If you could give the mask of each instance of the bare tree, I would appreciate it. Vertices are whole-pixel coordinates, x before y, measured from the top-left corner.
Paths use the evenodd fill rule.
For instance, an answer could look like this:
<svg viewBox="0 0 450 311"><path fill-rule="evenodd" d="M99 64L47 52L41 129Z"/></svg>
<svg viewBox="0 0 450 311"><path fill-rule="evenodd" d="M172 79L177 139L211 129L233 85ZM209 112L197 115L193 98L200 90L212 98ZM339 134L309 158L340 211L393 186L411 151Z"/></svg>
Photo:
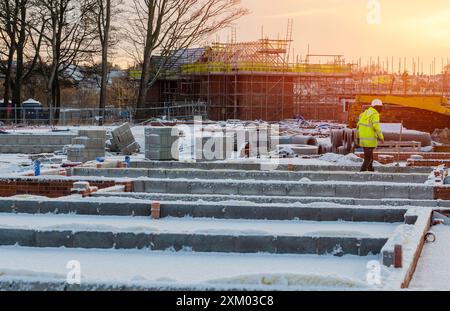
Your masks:
<svg viewBox="0 0 450 311"><path fill-rule="evenodd" d="M36 46L31 44L31 36L33 35L32 28L38 25L39 21L37 21L34 15L30 14L30 10L34 5L34 0L16 0L16 3L19 7L18 12L19 16L18 21L16 41L16 66L12 100L13 105L18 107L21 105L23 84L28 80L36 67L37 62L43 37L43 30L45 26L44 22L36 35Z"/></svg>
<svg viewBox="0 0 450 311"><path fill-rule="evenodd" d="M99 51L95 44L95 37L96 33L95 26L91 22L95 0L36 0L36 11L40 18L42 24L46 25L42 28L43 42L39 59L41 69L47 80L47 103L51 110L50 117L51 123L56 123L59 118L61 103L60 76L66 74L70 74L74 72L74 66L78 63L83 62L85 56ZM37 46L37 42L33 40L34 45ZM35 31L40 31L35 26Z"/></svg>
<svg viewBox="0 0 450 311"><path fill-rule="evenodd" d="M101 45L101 69L100 92L99 108L100 112L99 125L103 125L105 112L105 108L107 100L107 94L108 76L109 70L108 66L109 62L109 54L110 50L117 42L116 38L112 38L117 29L114 25L112 18L117 16L122 12L121 8L122 0L96 0L95 11L95 22L97 26L98 37Z"/></svg>
<svg viewBox="0 0 450 311"><path fill-rule="evenodd" d="M148 89L156 81L165 65L167 59L174 56L177 52L197 44L208 36L221 29L228 26L237 19L247 14L249 12L240 6L241 0L132 0L133 8L129 18L129 26L127 30L127 37L130 43L139 54L135 57L141 60L142 72L137 103L136 119L143 119L147 116L144 111ZM152 61L152 57L156 54L162 55L162 61L155 65Z"/></svg>
<svg viewBox="0 0 450 311"><path fill-rule="evenodd" d="M4 93L3 97L4 101L4 107L0 107L0 118L5 120L7 117L7 111L6 109L10 100L10 94L12 87L12 76L14 57L16 50L16 37L18 30L17 30L19 15L19 7L17 4L18 1L5 0L0 3L0 38L6 47L5 53L6 61L2 66L5 77L4 88Z"/></svg>

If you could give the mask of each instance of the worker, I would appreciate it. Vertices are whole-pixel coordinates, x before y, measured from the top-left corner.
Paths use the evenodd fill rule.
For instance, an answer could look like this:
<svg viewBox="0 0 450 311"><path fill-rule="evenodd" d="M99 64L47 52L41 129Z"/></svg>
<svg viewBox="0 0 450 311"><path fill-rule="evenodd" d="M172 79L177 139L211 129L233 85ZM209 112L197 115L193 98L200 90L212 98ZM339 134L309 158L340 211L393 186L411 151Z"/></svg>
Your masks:
<svg viewBox="0 0 450 311"><path fill-rule="evenodd" d="M378 139L384 144L384 137L380 125L380 114L383 109L383 104L381 100L375 99L372 103L370 107L362 113L359 117L358 125L359 145L361 147L364 149L364 162L361 169L361 172L374 171L373 164L374 158L373 160L374 151L378 146Z"/></svg>

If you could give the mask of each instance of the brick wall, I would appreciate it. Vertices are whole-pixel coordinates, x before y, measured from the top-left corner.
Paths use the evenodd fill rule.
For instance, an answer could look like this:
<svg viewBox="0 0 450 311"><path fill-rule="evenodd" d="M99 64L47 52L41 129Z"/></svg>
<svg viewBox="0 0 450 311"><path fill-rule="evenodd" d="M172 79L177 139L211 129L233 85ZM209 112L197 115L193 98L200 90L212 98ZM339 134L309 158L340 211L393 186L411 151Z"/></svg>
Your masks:
<svg viewBox="0 0 450 311"><path fill-rule="evenodd" d="M448 200L450 200L450 186L437 186L439 187L435 187L435 199Z"/></svg>
<svg viewBox="0 0 450 311"><path fill-rule="evenodd" d="M7 197L24 194L44 196L51 198L56 198L70 195L73 187L73 183L77 181L73 179L57 179L53 180L49 179L29 178L24 177L24 178L19 177L15 178L0 179L0 197ZM117 182L113 180L89 180L83 179L83 181L88 181L91 186L102 189L118 185L124 185L127 192L132 192L132 182Z"/></svg>

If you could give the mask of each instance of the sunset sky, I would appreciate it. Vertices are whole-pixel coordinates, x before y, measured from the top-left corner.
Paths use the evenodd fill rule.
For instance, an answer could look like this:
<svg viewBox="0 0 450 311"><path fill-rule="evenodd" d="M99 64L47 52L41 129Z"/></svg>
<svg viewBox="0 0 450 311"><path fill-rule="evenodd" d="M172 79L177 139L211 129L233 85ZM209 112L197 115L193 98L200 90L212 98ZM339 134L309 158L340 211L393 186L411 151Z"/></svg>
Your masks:
<svg viewBox="0 0 450 311"><path fill-rule="evenodd" d="M250 14L236 23L238 41L252 41L261 38L261 29L263 25L265 35L274 38L284 38L286 35L288 18L294 18L293 45L296 54L303 56L307 53L308 43L312 54L343 54L347 61L357 63L360 59L364 67L369 61L371 56L375 63L378 57L384 62L389 57L389 63L394 56L394 70L398 70L399 58L407 57L407 70L412 71L412 59L420 59L425 73L429 73L431 64L436 58L436 72L440 72L442 68L442 63L446 64L450 56L450 0L242 0L242 5L250 10ZM368 5L370 1L379 2L381 6L381 24L368 24L369 9ZM214 41L219 38L223 43L231 39L231 29L226 29L213 36L210 40ZM124 66L130 65L130 60L119 53L116 57L116 61Z"/></svg>
<svg viewBox="0 0 450 311"><path fill-rule="evenodd" d="M369 12L368 6L369 0L241 0L242 4L250 10L251 14L243 18L237 22L237 41L255 40L260 37L262 24L264 28L264 33L271 37L285 37L288 18L294 18L294 42L295 54L305 55L309 43L311 53L320 54L344 54L349 61L357 61L362 56L364 64L371 56L376 59L379 55L382 59L394 56L397 64L399 57L415 58L419 57L424 60L424 71L428 72L430 64L436 56L436 67L440 72L443 58L445 63L450 56L450 0L380 0L381 8L381 24L369 24L367 20ZM225 42L230 36L230 30L220 32L220 39Z"/></svg>

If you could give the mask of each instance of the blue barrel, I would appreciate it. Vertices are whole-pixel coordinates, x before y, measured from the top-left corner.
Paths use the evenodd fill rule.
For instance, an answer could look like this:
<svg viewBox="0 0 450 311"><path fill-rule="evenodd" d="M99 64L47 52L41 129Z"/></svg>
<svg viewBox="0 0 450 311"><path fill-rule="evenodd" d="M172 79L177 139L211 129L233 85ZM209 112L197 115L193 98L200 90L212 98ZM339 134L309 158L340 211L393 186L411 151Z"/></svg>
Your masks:
<svg viewBox="0 0 450 311"><path fill-rule="evenodd" d="M35 160L34 163L34 176L40 176L40 162L39 160Z"/></svg>

